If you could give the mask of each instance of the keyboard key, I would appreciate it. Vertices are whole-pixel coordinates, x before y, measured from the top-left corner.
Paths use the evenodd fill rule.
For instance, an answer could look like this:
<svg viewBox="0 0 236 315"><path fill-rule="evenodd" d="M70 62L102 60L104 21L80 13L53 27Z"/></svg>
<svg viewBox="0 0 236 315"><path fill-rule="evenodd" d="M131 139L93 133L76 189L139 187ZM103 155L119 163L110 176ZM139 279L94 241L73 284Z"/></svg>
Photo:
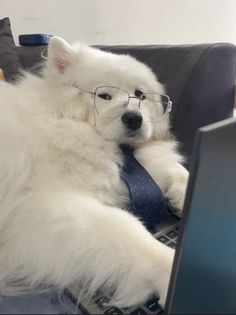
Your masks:
<svg viewBox="0 0 236 315"><path fill-rule="evenodd" d="M163 235L159 237L158 240L163 243L165 244L170 240L168 238Z"/></svg>
<svg viewBox="0 0 236 315"><path fill-rule="evenodd" d="M156 314L160 314L161 311L162 313L162 309L158 303L158 300L155 298L154 298L150 300L146 303L145 302L145 307L151 312Z"/></svg>
<svg viewBox="0 0 236 315"><path fill-rule="evenodd" d="M166 245L174 249L176 248L176 243L175 242L171 242Z"/></svg>
<svg viewBox="0 0 236 315"><path fill-rule="evenodd" d="M130 313L130 315L146 315L147 314L143 309L139 308Z"/></svg>
<svg viewBox="0 0 236 315"><path fill-rule="evenodd" d="M110 300L106 297L104 296L102 297L101 297L95 301L95 302L99 308L103 310L109 307L106 305L109 301Z"/></svg>
<svg viewBox="0 0 236 315"><path fill-rule="evenodd" d="M109 309L104 312L105 314L110 315L122 315L123 314L121 310L117 308L113 307Z"/></svg>
<svg viewBox="0 0 236 315"><path fill-rule="evenodd" d="M55 293L51 295L50 299L51 303L55 305L58 304L59 304L58 294L55 294Z"/></svg>
<svg viewBox="0 0 236 315"><path fill-rule="evenodd" d="M177 232L174 230L172 230L166 233L166 234L169 238L174 239L178 238L177 237Z"/></svg>

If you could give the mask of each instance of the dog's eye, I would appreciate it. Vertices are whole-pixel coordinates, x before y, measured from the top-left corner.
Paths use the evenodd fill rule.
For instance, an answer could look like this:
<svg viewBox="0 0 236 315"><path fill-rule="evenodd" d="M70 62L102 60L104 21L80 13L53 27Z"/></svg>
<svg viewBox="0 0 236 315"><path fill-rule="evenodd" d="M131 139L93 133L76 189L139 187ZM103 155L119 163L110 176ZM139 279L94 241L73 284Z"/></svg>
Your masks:
<svg viewBox="0 0 236 315"><path fill-rule="evenodd" d="M98 94L98 97L105 100L111 100L111 98L112 98L110 94L106 93L100 93L102 94Z"/></svg>
<svg viewBox="0 0 236 315"><path fill-rule="evenodd" d="M134 93L135 96L142 100L144 100L146 98L144 94L141 90L136 89Z"/></svg>

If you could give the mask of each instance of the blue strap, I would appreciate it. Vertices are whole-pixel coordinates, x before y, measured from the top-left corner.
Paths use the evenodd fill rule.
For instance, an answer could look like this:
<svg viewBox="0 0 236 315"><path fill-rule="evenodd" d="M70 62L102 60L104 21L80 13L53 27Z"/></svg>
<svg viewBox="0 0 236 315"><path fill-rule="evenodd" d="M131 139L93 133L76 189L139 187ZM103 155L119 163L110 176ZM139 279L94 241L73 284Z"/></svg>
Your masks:
<svg viewBox="0 0 236 315"><path fill-rule="evenodd" d="M170 214L167 209L167 205L162 193L159 187L148 173L143 167L135 158L133 153L135 148L127 144L122 144L119 146L122 151L124 156L124 165L121 170L121 176L128 188L130 196L130 211L134 213L138 217L141 219L148 229L153 229L152 228L163 220L167 218Z"/></svg>

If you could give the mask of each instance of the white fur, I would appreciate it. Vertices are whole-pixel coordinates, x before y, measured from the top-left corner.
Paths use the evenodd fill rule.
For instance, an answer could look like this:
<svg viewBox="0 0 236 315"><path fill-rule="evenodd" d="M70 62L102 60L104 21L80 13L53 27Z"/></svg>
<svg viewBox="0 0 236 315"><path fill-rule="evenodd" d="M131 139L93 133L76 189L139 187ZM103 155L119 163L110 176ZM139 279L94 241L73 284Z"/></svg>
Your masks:
<svg viewBox="0 0 236 315"><path fill-rule="evenodd" d="M119 167L122 163L122 156L117 145L122 142L132 143L136 147L135 156L143 164L160 186L163 192L180 214L183 204L188 174L181 164L182 158L177 152L175 142L169 138L169 120L167 115L161 122L154 124L146 122L153 113L153 104L144 100L140 110L132 98L126 110L134 110L141 113L144 118L143 124L133 137L129 136L120 118L106 120L94 112L91 95L73 86L75 83L79 87L92 91L99 85L111 85L126 89L132 96L136 88L149 92L164 92L163 88L148 67L129 56L112 54L79 44L72 47L61 39L56 37L51 40L47 62L41 78L28 74L15 86L0 82L0 283L3 294L19 294L23 292L23 283L32 289L39 284L52 285L62 288L75 283L83 284L90 295L102 286L114 289L113 303L122 306L129 306L142 302L153 293L158 293L164 306L174 253L173 250L155 240L135 216L126 211L128 202L128 191L119 175Z"/></svg>

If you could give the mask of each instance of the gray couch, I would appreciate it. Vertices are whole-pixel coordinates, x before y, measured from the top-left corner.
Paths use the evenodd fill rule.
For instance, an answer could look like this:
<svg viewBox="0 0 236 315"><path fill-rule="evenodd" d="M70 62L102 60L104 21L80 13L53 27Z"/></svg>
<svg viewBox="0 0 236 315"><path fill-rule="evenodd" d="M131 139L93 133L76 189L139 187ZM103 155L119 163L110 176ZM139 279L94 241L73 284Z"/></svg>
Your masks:
<svg viewBox="0 0 236 315"><path fill-rule="evenodd" d="M167 93L173 101L173 110L171 114L172 129L180 143L180 147L187 160L187 167L190 160L195 132L199 127L233 116L235 88L236 66L236 48L233 44L220 43L214 44L166 46L158 45L134 46L99 46L99 48L121 54L127 53L135 57L141 61L149 65L162 83L166 86ZM17 46L17 51L18 57L22 67L36 71L38 70L37 64L42 62L41 55L46 46Z"/></svg>

